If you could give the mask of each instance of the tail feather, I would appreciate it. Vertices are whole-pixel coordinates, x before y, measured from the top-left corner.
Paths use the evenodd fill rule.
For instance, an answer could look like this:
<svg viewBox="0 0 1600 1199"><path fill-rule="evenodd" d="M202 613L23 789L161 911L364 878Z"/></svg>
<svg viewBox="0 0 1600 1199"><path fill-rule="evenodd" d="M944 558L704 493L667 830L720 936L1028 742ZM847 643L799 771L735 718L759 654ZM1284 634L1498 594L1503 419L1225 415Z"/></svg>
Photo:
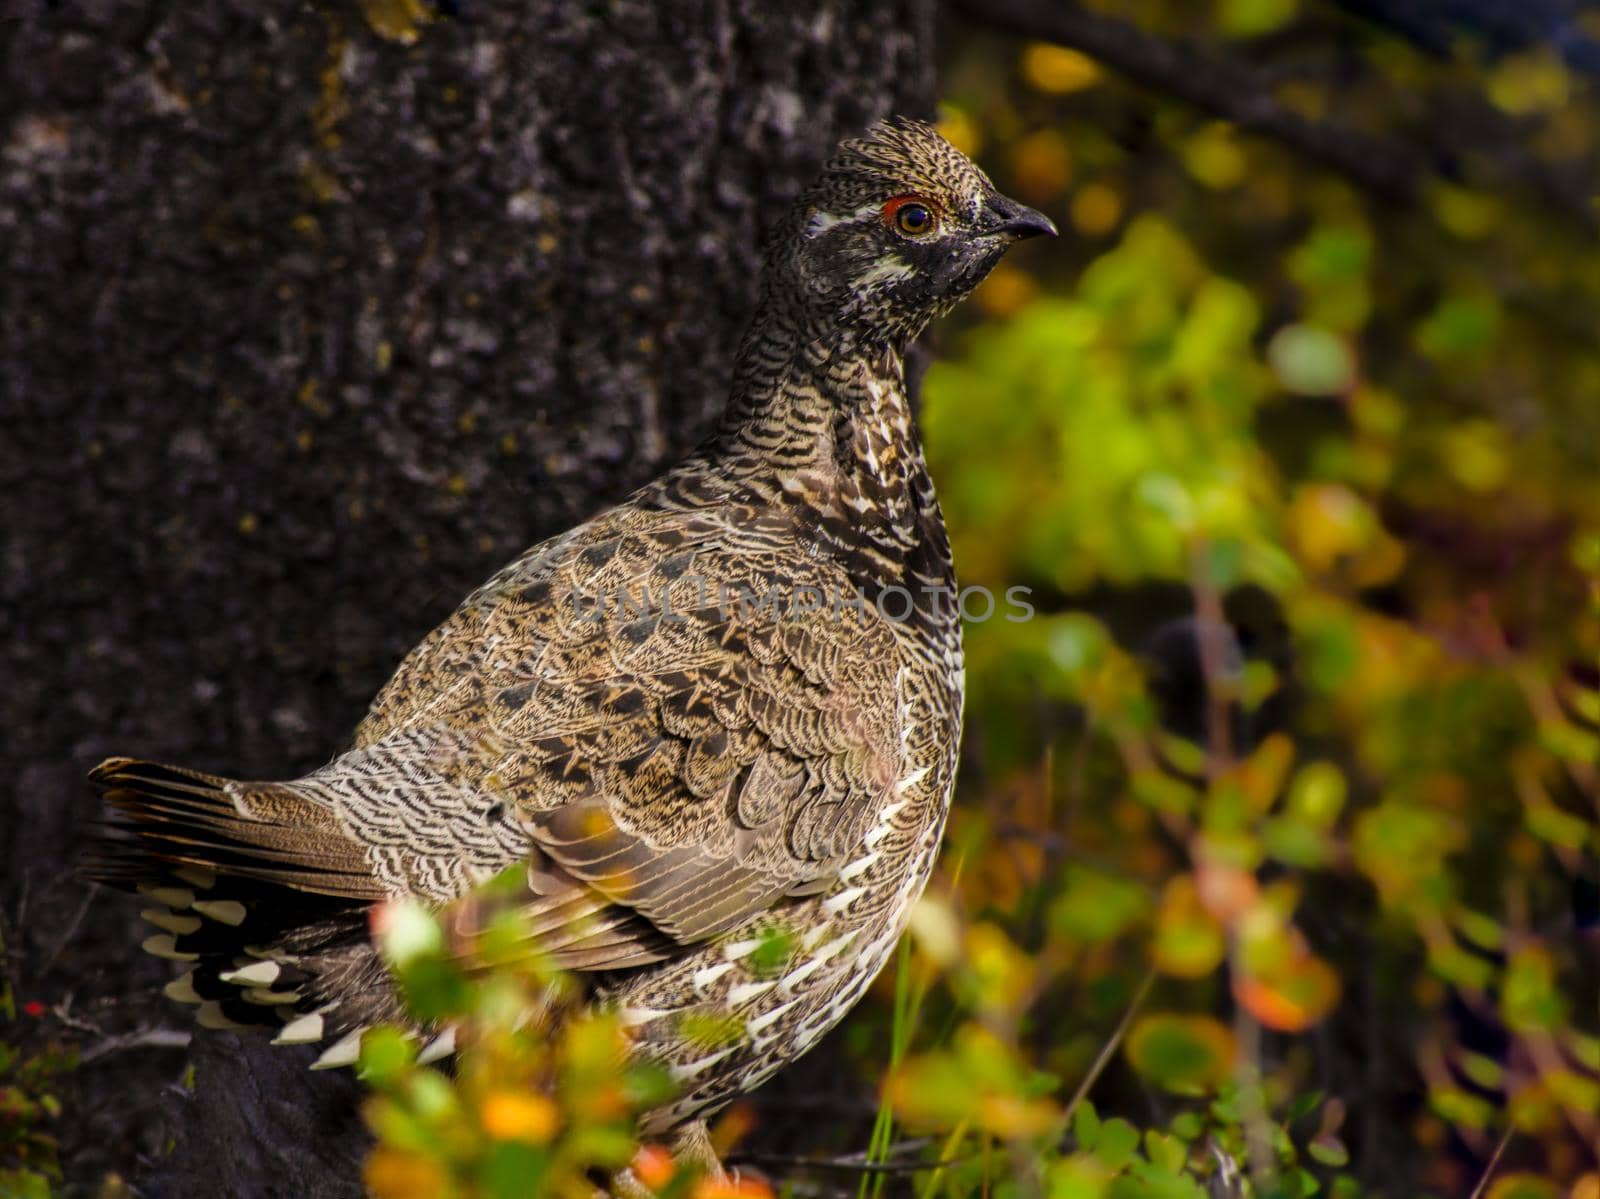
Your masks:
<svg viewBox="0 0 1600 1199"><path fill-rule="evenodd" d="M115 886L152 882L150 867L193 866L323 895L378 901L387 894L372 874L361 846L350 839L331 811L296 792L291 784L245 784L200 772L126 758L112 758L90 772L112 816L91 848L82 868L89 878Z"/></svg>
<svg viewBox="0 0 1600 1199"><path fill-rule="evenodd" d="M141 913L158 931L142 943L147 952L186 964L187 972L164 988L169 998L194 1006L202 1028L269 1028L285 1043L331 1042L319 1065L348 1065L357 1059L361 1029L375 1022L404 1020L382 963L368 938L368 909L388 894L373 876L361 846L347 836L332 812L287 784L244 783L193 770L127 758L112 758L95 768L90 777L102 791L107 810L78 869L87 879L141 894L151 904Z"/></svg>

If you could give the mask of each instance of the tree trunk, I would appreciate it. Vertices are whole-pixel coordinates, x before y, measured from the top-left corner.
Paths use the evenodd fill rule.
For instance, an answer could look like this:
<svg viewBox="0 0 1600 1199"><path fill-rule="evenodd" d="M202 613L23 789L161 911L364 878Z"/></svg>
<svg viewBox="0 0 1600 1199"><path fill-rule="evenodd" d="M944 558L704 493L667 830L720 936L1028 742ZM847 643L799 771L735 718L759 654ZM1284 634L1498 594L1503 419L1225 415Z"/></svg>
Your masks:
<svg viewBox="0 0 1600 1199"><path fill-rule="evenodd" d="M187 1014L158 995L171 970L140 955L136 902L82 889L66 872L94 806L81 775L104 754L132 753L255 779L297 775L333 755L399 657L500 563L641 482L698 438L723 404L732 353L751 306L761 235L838 137L889 111L928 112L932 0L550 0L515 6L466 1L422 24L419 0L303 5L277 0L193 0L180 4L0 2L0 476L5 488L1 718L10 787L0 800L8 969L19 996L51 1007L7 1039L76 1039L89 1057L64 1081L63 1153L70 1179L86 1184L154 1157L148 1194L320 1196L359 1194L359 1092L346 1077L304 1072L304 1056L221 1034L195 1034L196 1084L178 1087L186 1055L139 1033L188 1027Z"/></svg>

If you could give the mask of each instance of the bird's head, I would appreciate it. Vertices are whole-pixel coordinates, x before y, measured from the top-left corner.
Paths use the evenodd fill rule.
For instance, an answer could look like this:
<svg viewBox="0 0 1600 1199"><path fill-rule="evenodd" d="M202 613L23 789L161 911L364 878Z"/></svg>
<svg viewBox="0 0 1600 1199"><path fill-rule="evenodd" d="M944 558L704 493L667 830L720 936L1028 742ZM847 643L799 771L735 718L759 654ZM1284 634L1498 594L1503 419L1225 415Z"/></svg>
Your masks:
<svg viewBox="0 0 1600 1199"><path fill-rule="evenodd" d="M927 123L897 117L877 124L859 138L842 142L817 181L804 191L773 242L769 255L768 284L798 298L810 315L863 336L903 347L929 322L972 292L1016 240L1057 231L1049 218L1002 195L980 169Z"/></svg>

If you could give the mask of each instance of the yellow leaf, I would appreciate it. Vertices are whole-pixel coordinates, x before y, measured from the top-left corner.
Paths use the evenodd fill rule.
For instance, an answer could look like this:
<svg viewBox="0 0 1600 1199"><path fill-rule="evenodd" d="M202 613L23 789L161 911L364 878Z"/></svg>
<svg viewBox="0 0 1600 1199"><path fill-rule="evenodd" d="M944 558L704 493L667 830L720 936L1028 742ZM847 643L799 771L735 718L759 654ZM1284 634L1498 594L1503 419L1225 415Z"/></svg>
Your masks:
<svg viewBox="0 0 1600 1199"><path fill-rule="evenodd" d="M1487 1192L1487 1199L1558 1199L1559 1191L1555 1183L1535 1174L1516 1172L1502 1175L1495 1180Z"/></svg>
<svg viewBox="0 0 1600 1199"><path fill-rule="evenodd" d="M1153 954L1157 967L1166 974L1186 978L1198 978L1212 972L1221 961L1225 950L1222 927L1201 905L1195 877L1185 874L1170 880L1164 890L1157 917Z"/></svg>
<svg viewBox="0 0 1600 1199"><path fill-rule="evenodd" d="M948 103L940 103L938 129L943 137L968 157L976 157L981 151L983 143L983 131L977 122L962 109Z"/></svg>
<svg viewBox="0 0 1600 1199"><path fill-rule="evenodd" d="M1021 68L1024 79L1036 90L1052 94L1067 94L1092 86L1100 78L1100 69L1094 61L1076 50L1044 43L1032 43L1023 52Z"/></svg>
<svg viewBox="0 0 1600 1199"><path fill-rule="evenodd" d="M1102 236L1112 231L1121 219L1124 207L1122 196L1116 189L1105 183L1093 182L1080 187L1073 198L1071 209L1071 220L1076 229L1087 236Z"/></svg>
<svg viewBox="0 0 1600 1199"><path fill-rule="evenodd" d="M1011 168L1018 194L1031 202L1045 201L1061 193L1070 181L1072 169L1072 157L1066 138L1056 129L1042 129L1027 135L1017 142L1011 152Z"/></svg>
<svg viewBox="0 0 1600 1199"><path fill-rule="evenodd" d="M936 896L924 894L913 907L908 922L908 928L917 947L942 968L953 964L959 956L961 931L955 914L947 901Z"/></svg>
<svg viewBox="0 0 1600 1199"><path fill-rule="evenodd" d="M1002 263L980 286L973 297L987 315L997 319L1004 319L1021 310L1038 293L1038 285L1030 275L1015 267Z"/></svg>

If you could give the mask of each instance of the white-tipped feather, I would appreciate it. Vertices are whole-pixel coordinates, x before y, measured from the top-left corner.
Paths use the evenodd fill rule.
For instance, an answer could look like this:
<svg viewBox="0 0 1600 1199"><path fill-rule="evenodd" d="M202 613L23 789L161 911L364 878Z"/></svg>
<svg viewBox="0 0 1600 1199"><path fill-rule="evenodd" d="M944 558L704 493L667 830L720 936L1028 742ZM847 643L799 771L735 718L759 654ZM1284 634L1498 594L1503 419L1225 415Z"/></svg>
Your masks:
<svg viewBox="0 0 1600 1199"><path fill-rule="evenodd" d="M164 907L144 909L140 912L141 918L161 929L176 934L187 934L197 931L203 923L198 917L179 915Z"/></svg>
<svg viewBox="0 0 1600 1199"><path fill-rule="evenodd" d="M236 1030L250 1027L234 1021L224 1014L218 1002L214 1000L203 1000L196 1018L199 1025L204 1028L220 1030Z"/></svg>
<svg viewBox="0 0 1600 1199"><path fill-rule="evenodd" d="M173 909L181 910L189 907L194 902L194 895L192 891L185 888L166 886L155 886L147 884L138 884L137 889L139 894Z"/></svg>
<svg viewBox="0 0 1600 1199"><path fill-rule="evenodd" d="M242 924L247 914L245 906L241 902L230 900L218 900L216 901L196 901L192 906L196 912L229 926L237 926Z"/></svg>
<svg viewBox="0 0 1600 1199"><path fill-rule="evenodd" d="M272 1041L274 1045L291 1044L302 1044L320 1041L323 1037L324 1021L322 1015L314 1012L297 1018L286 1025Z"/></svg>
<svg viewBox="0 0 1600 1199"><path fill-rule="evenodd" d="M243 991L242 996L247 1002L260 1005L271 1006L294 1003L303 997L301 992L295 991L276 991L265 988L251 988Z"/></svg>
<svg viewBox="0 0 1600 1199"><path fill-rule="evenodd" d="M282 971L281 965L274 961L262 961L228 971L222 972L218 975L219 980L237 985L254 987L269 986L276 981Z"/></svg>
<svg viewBox="0 0 1600 1199"><path fill-rule="evenodd" d="M417 1065L425 1065L444 1058L455 1051L456 1031L455 1027L450 1027L423 1048L416 1058Z"/></svg>
<svg viewBox="0 0 1600 1199"><path fill-rule="evenodd" d="M217 878L216 872L212 868L196 865L186 865L174 870L175 876L194 887L204 890L214 886Z"/></svg>
<svg viewBox="0 0 1600 1199"><path fill-rule="evenodd" d="M362 1037L366 1028L358 1028L348 1033L322 1053L310 1068L314 1070L329 1069L354 1065L359 1060Z"/></svg>
<svg viewBox="0 0 1600 1199"><path fill-rule="evenodd" d="M198 954L184 952L177 950L174 936L169 933L146 938L141 944L146 952L164 959L183 962L198 961Z"/></svg>
<svg viewBox="0 0 1600 1199"><path fill-rule="evenodd" d="M169 998L180 1003L195 1005L202 1003L202 998L193 988L194 971L191 971L168 983L163 989L164 994Z"/></svg>

